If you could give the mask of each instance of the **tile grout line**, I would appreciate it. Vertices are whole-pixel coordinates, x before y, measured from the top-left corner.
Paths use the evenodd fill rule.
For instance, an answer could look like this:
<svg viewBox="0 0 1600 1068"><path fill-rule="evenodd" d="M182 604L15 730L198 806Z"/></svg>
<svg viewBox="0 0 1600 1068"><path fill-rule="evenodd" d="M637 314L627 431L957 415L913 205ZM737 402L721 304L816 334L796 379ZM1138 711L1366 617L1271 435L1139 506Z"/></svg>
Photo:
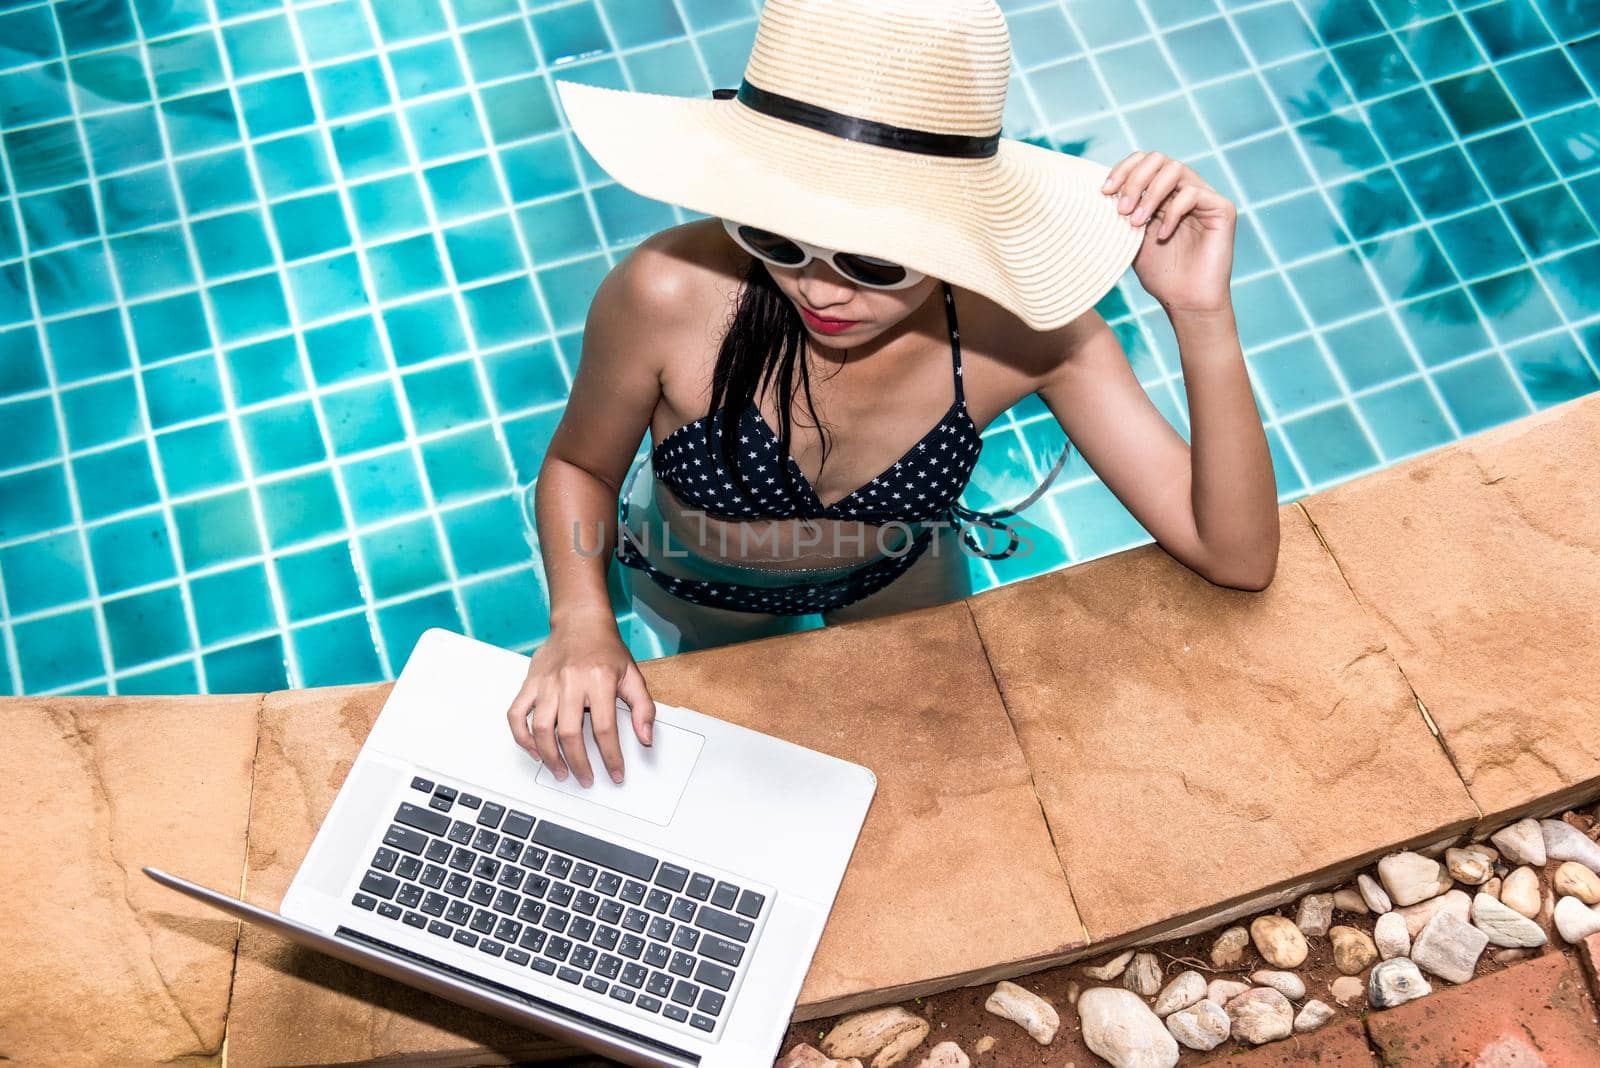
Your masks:
<svg viewBox="0 0 1600 1068"><path fill-rule="evenodd" d="M988 652L983 632L970 605L971 595L961 598L961 603L977 637L993 684L1023 763L1027 769L1030 792L1033 796L1048 835L1055 858L1067 888L1069 900L1083 935L1084 949L1094 946L1094 940L1077 906L1076 896L1072 889L1070 876L1062 859L1054 828L1038 794L1033 768L1022 745L1016 726L1005 697L1004 687L999 678Z"/></svg>
<svg viewBox="0 0 1600 1068"><path fill-rule="evenodd" d="M1389 648L1389 643L1385 639L1383 652L1390 664L1394 666L1411 695L1416 709L1429 733L1435 740L1461 784L1468 800L1475 812L1477 821L1481 823L1484 814L1462 772L1456 757L1443 733L1438 729L1402 666ZM1303 498L1293 503L1310 525L1315 536L1335 568L1337 573L1365 618L1375 627L1380 626L1348 579L1342 566L1308 509L1303 505Z"/></svg>

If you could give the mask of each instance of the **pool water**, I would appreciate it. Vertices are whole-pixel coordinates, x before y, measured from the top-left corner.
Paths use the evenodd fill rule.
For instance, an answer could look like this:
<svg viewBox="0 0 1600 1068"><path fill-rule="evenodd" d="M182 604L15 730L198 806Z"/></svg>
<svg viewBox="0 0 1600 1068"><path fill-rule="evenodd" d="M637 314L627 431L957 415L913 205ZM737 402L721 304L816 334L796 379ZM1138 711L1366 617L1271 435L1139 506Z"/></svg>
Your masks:
<svg viewBox="0 0 1600 1068"><path fill-rule="evenodd" d="M553 78L691 96L738 83L756 24L752 0L57 0L0 0L0 692L36 694L244 691L393 678L421 630L438 624L526 652L546 635L546 592L520 503L563 408L591 295L611 265L646 234L694 217L611 184L562 126ZM1186 161L1241 209L1232 292L1284 502L1600 388L1600 5L1578 0L1446 4L1443 0L1010 2L1005 6L1016 53L1004 133L1111 163L1140 147ZM1077 455L1027 517L1039 526L1031 556L973 564L979 590L1150 541ZM990 427L968 506L1008 505L1029 493L1064 441L1043 404L1031 398ZM1101 304L1156 407L1188 437L1179 357L1166 316L1129 274Z"/></svg>

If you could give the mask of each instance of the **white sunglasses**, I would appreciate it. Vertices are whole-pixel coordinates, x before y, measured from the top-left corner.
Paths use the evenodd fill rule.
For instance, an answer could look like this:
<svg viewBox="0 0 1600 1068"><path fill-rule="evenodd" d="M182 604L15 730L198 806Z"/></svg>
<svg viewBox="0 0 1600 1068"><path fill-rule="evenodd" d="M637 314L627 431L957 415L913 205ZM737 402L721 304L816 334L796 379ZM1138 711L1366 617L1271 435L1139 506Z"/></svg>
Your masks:
<svg viewBox="0 0 1600 1068"><path fill-rule="evenodd" d="M885 290L896 290L908 288L921 282L927 275L896 263L860 254L827 249L724 218L722 224L729 235L740 247L765 263L786 268L802 268L814 258L822 259L847 279L864 287Z"/></svg>

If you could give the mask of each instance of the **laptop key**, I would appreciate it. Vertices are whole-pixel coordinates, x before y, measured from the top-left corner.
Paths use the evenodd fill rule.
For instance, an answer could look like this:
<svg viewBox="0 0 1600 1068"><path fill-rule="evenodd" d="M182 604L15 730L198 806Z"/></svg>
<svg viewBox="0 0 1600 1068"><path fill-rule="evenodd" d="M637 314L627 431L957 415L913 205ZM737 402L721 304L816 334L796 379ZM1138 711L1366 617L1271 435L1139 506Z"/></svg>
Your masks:
<svg viewBox="0 0 1600 1068"><path fill-rule="evenodd" d="M551 886L549 878L536 874L530 873L523 885L522 890L525 894L536 897L543 897Z"/></svg>
<svg viewBox="0 0 1600 1068"><path fill-rule="evenodd" d="M395 822L438 836L444 835L450 827L451 821L449 817L408 803L401 803L395 817Z"/></svg>
<svg viewBox="0 0 1600 1068"><path fill-rule="evenodd" d="M656 943L651 943L646 950L643 958L645 963L656 968L665 968L670 957L670 952L667 947Z"/></svg>
<svg viewBox="0 0 1600 1068"><path fill-rule="evenodd" d="M559 933L564 932L571 917L569 913L559 908L549 908L541 923L543 928Z"/></svg>
<svg viewBox="0 0 1600 1068"><path fill-rule="evenodd" d="M708 898L714 886L713 880L708 876L701 874L695 874L691 879L687 888L690 896L702 901Z"/></svg>
<svg viewBox="0 0 1600 1068"><path fill-rule="evenodd" d="M398 861L400 855L388 847L380 846L375 853L372 862L372 866L384 872L391 872Z"/></svg>
<svg viewBox="0 0 1600 1068"><path fill-rule="evenodd" d="M541 956L532 958L529 967L534 970L546 975L554 974L557 965L552 961L544 957Z"/></svg>
<svg viewBox="0 0 1600 1068"><path fill-rule="evenodd" d="M481 879L492 880L498 875L502 863L490 856L481 856L477 859L474 869L474 875Z"/></svg>
<svg viewBox="0 0 1600 1068"><path fill-rule="evenodd" d="M694 973L694 979L701 984L712 987L724 992L730 989L734 979L734 972L710 960L701 959Z"/></svg>
<svg viewBox="0 0 1600 1068"><path fill-rule="evenodd" d="M484 909L478 909L474 914L469 925L472 930L482 934L489 934L493 929L498 918L494 913Z"/></svg>
<svg viewBox="0 0 1600 1068"><path fill-rule="evenodd" d="M423 912L436 917L442 916L449 903L449 899L440 893L428 892L424 898L420 907Z"/></svg>
<svg viewBox="0 0 1600 1068"><path fill-rule="evenodd" d="M491 906L495 911L510 916L516 911L521 898L517 893L508 889L502 889L497 893Z"/></svg>
<svg viewBox="0 0 1600 1068"><path fill-rule="evenodd" d="M566 879L570 872L572 864L572 858L557 854L546 863L544 871L558 879Z"/></svg>
<svg viewBox="0 0 1600 1068"><path fill-rule="evenodd" d="M533 840L539 843L598 865L618 871L638 879L652 878L657 865L656 859L645 854L545 820L534 831Z"/></svg>
<svg viewBox="0 0 1600 1068"><path fill-rule="evenodd" d="M401 917L403 910L399 907L387 901L380 901L377 910L378 914L391 919L397 919Z"/></svg>
<svg viewBox="0 0 1600 1068"><path fill-rule="evenodd" d="M370 870L364 875L361 885L362 890L381 898L388 899L393 897L400 885L399 881L392 876Z"/></svg>
<svg viewBox="0 0 1600 1068"><path fill-rule="evenodd" d="M644 901L644 907L655 913L665 913L670 905L672 898L670 894L658 887L650 890Z"/></svg>
<svg viewBox="0 0 1600 1068"><path fill-rule="evenodd" d="M611 896L615 895L622 884L622 876L610 871L600 873L596 881L595 888L601 894Z"/></svg>
<svg viewBox="0 0 1600 1068"><path fill-rule="evenodd" d="M679 921L690 921L694 917L697 907L693 901L684 897L679 897L674 900L669 913L672 919Z"/></svg>
<svg viewBox="0 0 1600 1068"><path fill-rule="evenodd" d="M644 931L650 918L648 914L637 908L629 908L620 925L625 929L636 933Z"/></svg>
<svg viewBox="0 0 1600 1068"><path fill-rule="evenodd" d="M528 950L535 953L539 952L544 946L548 937L548 933L528 926L518 944Z"/></svg>
<svg viewBox="0 0 1600 1068"><path fill-rule="evenodd" d="M519 860L523 847L516 839L507 837L501 840L494 853L500 860L513 861Z"/></svg>
<svg viewBox="0 0 1600 1068"><path fill-rule="evenodd" d="M677 1022L683 1022L687 1020L689 1015L688 1011L678 1004L667 1003L662 1011L662 1015Z"/></svg>
<svg viewBox="0 0 1600 1068"><path fill-rule="evenodd" d="M696 1013L690 1015L690 1022L693 1027L708 1032L714 1030L715 1024L715 1020L709 1017Z"/></svg>
<svg viewBox="0 0 1600 1068"><path fill-rule="evenodd" d="M637 961L641 956L646 944L644 940L633 934L629 934L622 937L619 951L622 955Z"/></svg>
<svg viewBox="0 0 1600 1068"><path fill-rule="evenodd" d="M503 866L495 881L500 885L512 888L520 888L526 874L523 870L508 864Z"/></svg>
<svg viewBox="0 0 1600 1068"><path fill-rule="evenodd" d="M613 900L606 900L601 903L597 915L603 923L614 924L619 922L624 913L624 907L621 902Z"/></svg>
<svg viewBox="0 0 1600 1068"><path fill-rule="evenodd" d="M577 945L570 955L569 961L573 966L583 970L588 970L596 960L597 952L592 946L584 945Z"/></svg>
<svg viewBox="0 0 1600 1068"><path fill-rule="evenodd" d="M406 856L401 859L394 874L403 879L414 880L423 868L423 862L416 856Z"/></svg>
<svg viewBox="0 0 1600 1068"><path fill-rule="evenodd" d="M506 947L503 944L488 938L484 938L480 943L478 947L481 951L497 957L502 955Z"/></svg>
<svg viewBox="0 0 1600 1068"><path fill-rule="evenodd" d="M482 802L482 799L475 795L468 793L461 793L458 799L460 804L471 809L478 809Z"/></svg>
<svg viewBox="0 0 1600 1068"><path fill-rule="evenodd" d="M432 781L420 776L415 776L411 781L411 788L417 790L424 792L431 793L434 787L434 783Z"/></svg>
<svg viewBox="0 0 1600 1068"><path fill-rule="evenodd" d="M584 979L583 984L584 988L598 994L603 994L607 992L609 985L605 980L597 976L591 975Z"/></svg>
<svg viewBox="0 0 1600 1068"><path fill-rule="evenodd" d="M648 969L636 963L625 963L621 976L622 982L636 989L642 986L649 974Z"/></svg>
<svg viewBox="0 0 1600 1068"><path fill-rule="evenodd" d="M574 888L568 883L556 883L546 895L547 900L555 904L564 906L569 904L574 894Z"/></svg>
<svg viewBox="0 0 1600 1068"><path fill-rule="evenodd" d="M694 950L699 938L700 932L696 929L683 924L677 928L672 937L671 944L678 949L689 950Z"/></svg>
<svg viewBox="0 0 1600 1068"><path fill-rule="evenodd" d="M672 973L679 976L688 976L692 974L697 960L692 955L680 951L673 953L667 969Z"/></svg>
<svg viewBox="0 0 1600 1068"><path fill-rule="evenodd" d="M567 939L559 935L553 935L549 937L545 951L545 955L558 961L565 961L572 948L572 943Z"/></svg>
<svg viewBox="0 0 1600 1068"><path fill-rule="evenodd" d="M426 836L414 830L391 824L383 839L385 845L394 847L415 855L420 855L429 842Z"/></svg>
<svg viewBox="0 0 1600 1068"><path fill-rule="evenodd" d="M428 807L443 813L448 813L452 807L452 802L444 797L434 796L428 800Z"/></svg>
<svg viewBox="0 0 1600 1068"><path fill-rule="evenodd" d="M465 925L472 916L473 910L471 906L463 901L455 901L449 906L444 918L451 923L458 926Z"/></svg>
<svg viewBox="0 0 1600 1068"><path fill-rule="evenodd" d="M494 938L504 942L513 943L517 941L522 931L522 924L508 916L500 919L494 931Z"/></svg>
<svg viewBox="0 0 1600 1068"><path fill-rule="evenodd" d="M603 949L610 950L615 948L621 933L617 928L601 924L592 938L593 943Z"/></svg>
<svg viewBox="0 0 1600 1068"><path fill-rule="evenodd" d="M610 990L609 996L626 1004L632 1002L634 998L634 992L628 988L620 985L613 985Z"/></svg>
<svg viewBox="0 0 1600 1068"><path fill-rule="evenodd" d="M424 853L427 860L437 863L441 863L448 860L452 852L451 842L441 839L432 839Z"/></svg>
<svg viewBox="0 0 1600 1068"><path fill-rule="evenodd" d="M377 899L365 893L357 892L352 899L352 903L358 907L368 911L374 910L377 904Z"/></svg>
<svg viewBox="0 0 1600 1068"><path fill-rule="evenodd" d="M529 898L524 898L516 916L525 923L537 923L542 917L546 906L542 903Z"/></svg>
<svg viewBox="0 0 1600 1068"><path fill-rule="evenodd" d="M440 937L449 938L452 936L454 929L448 924L437 920L429 921L428 928L429 933Z"/></svg>
<svg viewBox="0 0 1600 1068"><path fill-rule="evenodd" d="M451 857L448 863L450 867L458 871L466 871L470 870L477 856L471 850L464 847L457 847Z"/></svg>
<svg viewBox="0 0 1600 1068"><path fill-rule="evenodd" d="M580 983L583 974L574 968L568 967L560 967L557 972L557 977L563 981L575 984Z"/></svg>
<svg viewBox="0 0 1600 1068"><path fill-rule="evenodd" d="M668 941L672 935L675 925L663 917L655 917L650 921L647 933L650 938L662 942Z"/></svg>
<svg viewBox="0 0 1600 1068"><path fill-rule="evenodd" d="M711 1016L719 1015L725 1002L725 995L713 989L707 987L702 989L698 1002L698 1007L700 1011Z"/></svg>
<svg viewBox="0 0 1600 1068"><path fill-rule="evenodd" d="M575 918L565 933L576 941L589 941L595 929L594 921L586 918Z"/></svg>
<svg viewBox="0 0 1600 1068"><path fill-rule="evenodd" d="M747 889L742 892L735 910L739 914L753 919L758 917L765 900L763 895Z"/></svg>
<svg viewBox="0 0 1600 1068"><path fill-rule="evenodd" d="M505 806L492 802L484 802L480 810L476 821L480 826L492 828L498 827L506 811Z"/></svg>
<svg viewBox="0 0 1600 1068"><path fill-rule="evenodd" d="M449 874L444 885L445 892L457 898L464 897L471 888L473 880L462 874L458 872Z"/></svg>
<svg viewBox="0 0 1600 1068"><path fill-rule="evenodd" d="M598 974L608 979L616 979L621 969L623 962L620 958L610 953L601 953L597 961L594 970Z"/></svg>
<svg viewBox="0 0 1600 1068"><path fill-rule="evenodd" d="M742 943L748 942L753 930L753 924L747 919L738 917L703 904L697 913L696 925L702 928L738 941Z"/></svg>
<svg viewBox="0 0 1600 1068"><path fill-rule="evenodd" d="M477 880L467 898L475 905L488 905L493 899L496 891L492 884Z"/></svg>
<svg viewBox="0 0 1600 1068"><path fill-rule="evenodd" d="M447 785L441 784L434 789L434 796L454 801L457 796L457 789Z"/></svg>
<svg viewBox="0 0 1600 1068"><path fill-rule="evenodd" d="M477 831L471 844L473 849L481 853L492 853L501 841L500 835L487 828L482 828Z"/></svg>
<svg viewBox="0 0 1600 1068"><path fill-rule="evenodd" d="M540 870L548 858L548 850L530 845L525 848L523 854L521 862L524 866L536 871Z"/></svg>
<svg viewBox="0 0 1600 1068"><path fill-rule="evenodd" d="M737 968L744 951L743 946L720 937L714 934L706 934L700 941L699 951L701 955Z"/></svg>
<svg viewBox="0 0 1600 1068"><path fill-rule="evenodd" d="M452 823L446 836L450 841L460 845L465 845L471 841L475 830L472 825L459 819Z"/></svg>
<svg viewBox="0 0 1600 1068"><path fill-rule="evenodd" d="M509 813L504 822L502 829L505 833L520 839L526 839L533 828L535 820L530 814L513 809Z"/></svg>
<svg viewBox="0 0 1600 1068"><path fill-rule="evenodd" d="M422 898L424 892L421 887L413 883L408 883L402 885L396 896L396 901L401 905L408 908L415 908Z"/></svg>
<svg viewBox="0 0 1600 1068"><path fill-rule="evenodd" d="M711 903L721 909L733 909L739 890L736 886L725 881L719 881L712 894Z"/></svg>
<svg viewBox="0 0 1600 1068"><path fill-rule="evenodd" d="M415 928L425 928L428 922L426 917L419 913L407 910L402 919L402 923Z"/></svg>
<svg viewBox="0 0 1600 1068"><path fill-rule="evenodd" d="M627 880L618 896L625 902L636 905L642 902L647 888L643 884L633 880Z"/></svg>
<svg viewBox="0 0 1600 1068"><path fill-rule="evenodd" d="M593 916L600 901L599 897L591 891L581 890L575 896L573 907L575 911L587 916Z"/></svg>
<svg viewBox="0 0 1600 1068"><path fill-rule="evenodd" d="M686 980L680 979L675 983L671 995L672 1001L685 1006L693 1006L695 999L699 992L699 988Z"/></svg>
<svg viewBox="0 0 1600 1068"><path fill-rule="evenodd" d="M462 945L469 947L475 946L478 939L478 935L470 931L464 930L457 930L453 936L453 941Z"/></svg>
<svg viewBox="0 0 1600 1068"><path fill-rule="evenodd" d="M526 965L532 957L527 951L513 947L508 947L505 953L505 959L517 965Z"/></svg>
<svg viewBox="0 0 1600 1068"><path fill-rule="evenodd" d="M580 886L587 888L593 885L598 871L592 864L580 863L574 867L571 877L572 881Z"/></svg>
<svg viewBox="0 0 1600 1068"><path fill-rule="evenodd" d="M661 997L666 997L671 991L673 984L672 978L663 972L653 970L646 984L646 990L651 994Z"/></svg>
<svg viewBox="0 0 1600 1068"><path fill-rule="evenodd" d="M648 1012L656 1012L660 1010L662 1003L659 999L648 995L640 995L637 999L635 1004L640 1008Z"/></svg>
<svg viewBox="0 0 1600 1068"><path fill-rule="evenodd" d="M431 863L423 870L420 880L427 887L437 890L442 886L448 873L445 869Z"/></svg>
<svg viewBox="0 0 1600 1068"><path fill-rule="evenodd" d="M682 891L689 876L687 869L666 862L662 862L654 880L655 884L675 893Z"/></svg>

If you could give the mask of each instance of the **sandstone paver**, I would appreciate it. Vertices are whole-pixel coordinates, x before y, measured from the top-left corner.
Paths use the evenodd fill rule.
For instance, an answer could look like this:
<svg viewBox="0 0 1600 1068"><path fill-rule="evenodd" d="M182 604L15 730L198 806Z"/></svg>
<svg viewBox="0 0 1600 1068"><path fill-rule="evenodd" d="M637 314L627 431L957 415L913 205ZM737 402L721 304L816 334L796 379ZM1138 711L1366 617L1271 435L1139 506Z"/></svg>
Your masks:
<svg viewBox="0 0 1600 1068"><path fill-rule="evenodd" d="M1367 1041L1365 1032L1359 1020L1347 1020L1330 1023L1320 1030L1307 1035L1295 1035L1246 1052L1228 1055L1205 1061L1206 1068L1301 1068L1308 1065L1317 1068L1375 1068L1378 1062Z"/></svg>

